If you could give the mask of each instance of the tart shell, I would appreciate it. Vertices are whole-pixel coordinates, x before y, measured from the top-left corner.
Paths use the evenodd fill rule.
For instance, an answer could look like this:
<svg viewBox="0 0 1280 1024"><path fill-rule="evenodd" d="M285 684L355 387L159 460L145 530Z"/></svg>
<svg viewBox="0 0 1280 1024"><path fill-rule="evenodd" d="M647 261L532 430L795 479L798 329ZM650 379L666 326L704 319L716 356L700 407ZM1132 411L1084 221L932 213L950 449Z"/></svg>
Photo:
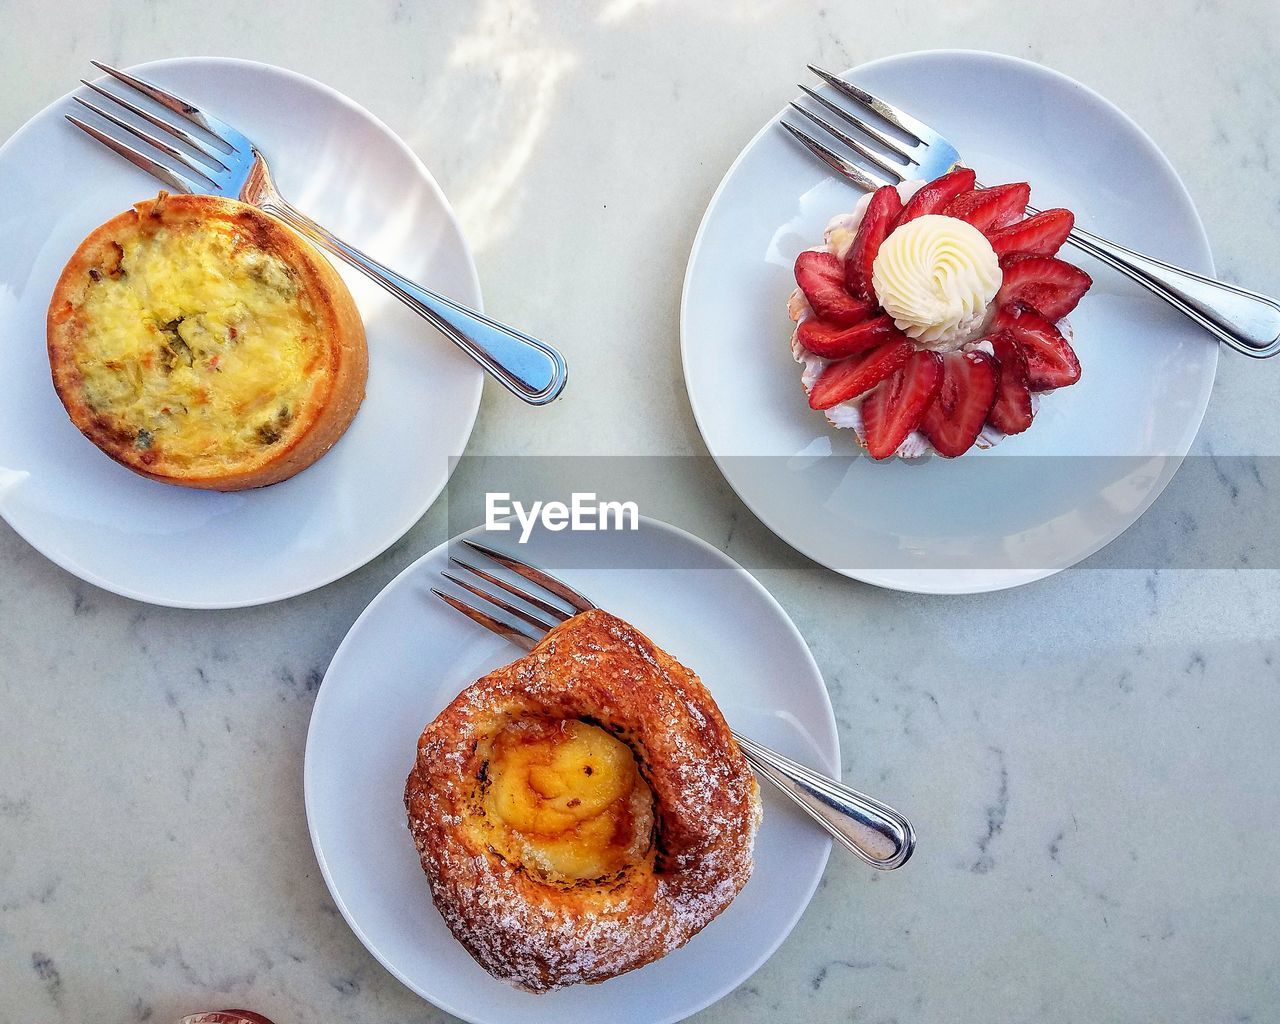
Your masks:
<svg viewBox="0 0 1280 1024"><path fill-rule="evenodd" d="M102 224L80 244L60 275L51 299L47 320L47 345L54 387L74 425L103 452L127 468L152 480L196 488L230 491L266 486L285 480L313 464L331 448L350 425L364 397L368 364L364 327L351 294L337 272L318 251L285 226L250 205L214 196L159 194ZM163 228L171 232L212 231L232 233L238 251L249 247L282 263L312 313L320 342L306 370L306 388L289 422L268 445L238 457L211 458L194 464L166 457L163 446L139 448L136 430L111 411L94 410L86 399L84 378L77 357L83 346L92 344L93 328L82 306L102 267L119 266L123 244L146 237ZM218 430L232 430L234 422L219 422Z"/></svg>

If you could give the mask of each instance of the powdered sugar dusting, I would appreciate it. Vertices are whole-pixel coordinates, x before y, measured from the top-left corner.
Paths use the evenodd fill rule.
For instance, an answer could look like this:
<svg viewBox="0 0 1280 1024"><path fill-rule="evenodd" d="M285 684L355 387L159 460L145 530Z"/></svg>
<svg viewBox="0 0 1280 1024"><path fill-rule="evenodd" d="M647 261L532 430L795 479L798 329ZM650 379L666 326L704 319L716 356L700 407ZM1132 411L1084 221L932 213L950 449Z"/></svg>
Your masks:
<svg viewBox="0 0 1280 1024"><path fill-rule="evenodd" d="M601 981L646 964L685 943L728 905L751 874L753 841L761 815L757 784L711 697L699 680L628 624L602 611L590 611L558 627L527 656L469 686L424 732L406 789L410 825L437 906L446 923L482 966L499 978L534 991ZM510 863L478 842L467 818L475 813L475 789L484 775L484 743L509 723L530 717L582 719L597 724L629 744L654 797L658 829L639 862L610 878L574 884L546 880L528 866Z"/></svg>

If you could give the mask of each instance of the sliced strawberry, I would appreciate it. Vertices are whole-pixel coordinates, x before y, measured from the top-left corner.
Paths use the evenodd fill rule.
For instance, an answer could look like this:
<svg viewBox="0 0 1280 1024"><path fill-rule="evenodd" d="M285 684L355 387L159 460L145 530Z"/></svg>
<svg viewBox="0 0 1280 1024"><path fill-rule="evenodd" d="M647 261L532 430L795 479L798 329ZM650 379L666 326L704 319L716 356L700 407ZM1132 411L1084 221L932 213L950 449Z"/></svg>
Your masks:
<svg viewBox="0 0 1280 1024"><path fill-rule="evenodd" d="M966 168L959 168L935 179L918 190L905 206L895 226L900 226L923 215L941 214L947 205L959 195L974 189L975 175L973 170Z"/></svg>
<svg viewBox="0 0 1280 1024"><path fill-rule="evenodd" d="M1021 351L1026 361L1028 386L1031 391L1041 391L1068 386L1078 381L1081 375L1079 360L1071 346L1052 322L1028 310L1014 312L1003 308L998 314L993 325L994 333L1005 331Z"/></svg>
<svg viewBox="0 0 1280 1024"><path fill-rule="evenodd" d="M874 260L884 239L895 225L902 211L902 203L896 188L888 185L880 188L873 194L854 239L845 257L845 283L848 290L857 298L877 302L871 281Z"/></svg>
<svg viewBox="0 0 1280 1024"><path fill-rule="evenodd" d="M847 328L842 328L811 318L802 322L798 329L798 340L809 352L829 359L839 359L877 347L895 338L903 338L889 315L882 315Z"/></svg>
<svg viewBox="0 0 1280 1024"><path fill-rule="evenodd" d="M1030 195L1030 186L1026 183L1011 183L963 193L951 201L943 210L943 214L966 221L983 232L1002 228L1023 218Z"/></svg>
<svg viewBox="0 0 1280 1024"><path fill-rule="evenodd" d="M1055 323L1071 311L1092 284L1092 279L1088 274L1071 264L1050 256L1024 255L1010 255L1000 260L1004 279L995 300L1001 308L1024 307Z"/></svg>
<svg viewBox="0 0 1280 1024"><path fill-rule="evenodd" d="M1053 256L1066 240L1074 225L1074 216L1071 211L1064 209L1051 209L989 233L988 238L992 247L999 257L1015 253L1048 256Z"/></svg>
<svg viewBox="0 0 1280 1024"><path fill-rule="evenodd" d="M914 345L905 338L901 341L891 342L871 351L833 363L825 368L814 384L809 395L809 402L812 409L824 410L861 395L901 368L914 350Z"/></svg>
<svg viewBox="0 0 1280 1024"><path fill-rule="evenodd" d="M918 425L937 394L943 378L942 357L935 352L917 351L911 354L904 365L871 392L861 406L865 437L869 453L876 459L889 458Z"/></svg>
<svg viewBox="0 0 1280 1024"><path fill-rule="evenodd" d="M920 429L939 453L948 458L960 456L972 446L986 421L996 396L1000 369L995 360L984 352L957 352L943 356L943 378L935 400L926 411L920 424Z"/></svg>
<svg viewBox="0 0 1280 1024"><path fill-rule="evenodd" d="M990 423L1006 434L1016 434L1025 431L1031 424L1033 416L1031 394L1028 382L1027 362L1022 350L1006 329L986 339L992 346L1000 368L999 381L995 401L987 417Z"/></svg>
<svg viewBox="0 0 1280 1024"><path fill-rule="evenodd" d="M868 318L875 307L875 303L854 298L844 287L844 266L833 253L806 250L797 257L794 273L797 283L816 314L822 320L841 327L851 326Z"/></svg>

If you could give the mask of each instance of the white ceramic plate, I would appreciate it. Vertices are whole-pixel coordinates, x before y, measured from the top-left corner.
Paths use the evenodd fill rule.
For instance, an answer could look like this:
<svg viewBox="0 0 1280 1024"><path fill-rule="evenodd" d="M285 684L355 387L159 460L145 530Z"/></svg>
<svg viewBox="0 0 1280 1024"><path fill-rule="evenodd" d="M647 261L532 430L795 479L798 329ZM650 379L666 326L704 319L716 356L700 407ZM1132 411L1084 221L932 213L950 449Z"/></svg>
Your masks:
<svg viewBox="0 0 1280 1024"><path fill-rule="evenodd" d="M45 314L54 282L72 251L94 227L156 191L160 184L83 135L62 117L76 106L67 96L36 116L0 149L0 210L4 210L5 244L0 247L0 515L45 556L94 585L151 603L190 607L230 607L265 603L314 589L357 569L389 547L419 519L447 483L451 457L461 456L474 423L482 388L481 370L420 319L347 267L340 266L366 322L370 362L367 398L349 431L330 453L296 478L259 491L221 494L172 487L139 478L102 455L69 421L52 387L45 348ZM138 73L209 109L262 145L284 194L324 225L410 277L478 309L481 297L473 262L447 201L423 164L387 127L351 100L298 74L247 61L199 58L143 64Z"/></svg>
<svg viewBox="0 0 1280 1024"><path fill-rule="evenodd" d="M652 965L596 986L583 986L535 997L489 977L453 938L434 908L405 819L403 790L422 728L466 685L524 652L448 609L429 592L447 563L447 543L424 556L395 579L366 609L335 654L315 704L305 755L305 799L313 844L327 884L342 914L369 951L411 989L452 1014L477 1024L600 1024L658 1024L680 1020L728 993L761 965L785 938L810 900L826 863L830 841L794 808L767 791L753 877L729 908L685 946ZM506 533L489 541L557 574L604 607L638 625L658 644L699 673L736 729L829 773L839 772L838 742L831 706L816 664L787 614L751 576L718 550L670 526L644 519L637 533L540 533L519 549Z"/></svg>
<svg viewBox="0 0 1280 1024"><path fill-rule="evenodd" d="M705 442L738 495L783 541L844 575L897 590L954 593L999 589L1042 578L1080 561L1125 531L1157 498L1192 444L1211 391L1219 348L1209 336L1158 300L1069 246L1062 255L1090 272L1096 284L1071 317L1083 370L1081 383L1046 398L1031 430L986 453L970 452L958 460L876 463L862 456L850 431L837 431L808 407L788 345L792 326L785 312L796 254L819 241L830 216L850 210L861 193L818 163L776 126L776 117L746 146L712 198L691 252L682 302L682 344L687 389ZM1082 226L1193 270L1213 273L1209 244L1190 198L1172 167L1142 130L1106 100L1063 75L1015 58L977 52L935 51L886 58L851 71L846 76L943 132L986 182L1028 180L1037 207L1071 207Z"/></svg>

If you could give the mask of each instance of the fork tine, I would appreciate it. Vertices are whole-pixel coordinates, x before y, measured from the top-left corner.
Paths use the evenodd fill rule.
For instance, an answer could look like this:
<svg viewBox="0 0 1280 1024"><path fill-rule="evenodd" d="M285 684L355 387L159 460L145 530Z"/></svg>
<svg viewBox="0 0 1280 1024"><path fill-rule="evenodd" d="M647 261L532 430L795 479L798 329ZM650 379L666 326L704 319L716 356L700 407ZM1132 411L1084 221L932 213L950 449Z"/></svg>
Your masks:
<svg viewBox="0 0 1280 1024"><path fill-rule="evenodd" d="M164 153L188 169L204 177L209 183L209 187L216 187L216 182L195 163L192 158L171 144L129 123L117 116L77 95L74 100L101 117Z"/></svg>
<svg viewBox="0 0 1280 1024"><path fill-rule="evenodd" d="M533 583L544 588L565 601L578 611L583 612L594 609L595 605L584 596L556 578L517 559L465 538L461 542L478 552L490 558Z"/></svg>
<svg viewBox="0 0 1280 1024"><path fill-rule="evenodd" d="M209 185L202 185L183 174L159 162L72 115L65 115L67 120L95 139L138 167L169 185L180 192L199 193L207 191Z"/></svg>
<svg viewBox="0 0 1280 1024"><path fill-rule="evenodd" d="M924 144L929 145L938 138L937 133L927 126L900 109L872 95L859 87L811 64L807 68L821 78L840 93L870 109L885 120L911 135Z"/></svg>
<svg viewBox="0 0 1280 1024"><path fill-rule="evenodd" d="M876 177L846 160L803 132L784 121L779 124L799 142L840 174L868 192L892 183Z"/></svg>
<svg viewBox="0 0 1280 1024"><path fill-rule="evenodd" d="M555 627L530 614L443 570L440 574L446 579L526 623L546 633Z"/></svg>
<svg viewBox="0 0 1280 1024"><path fill-rule="evenodd" d="M213 164L224 171L228 169L219 157L218 151L180 126L170 123L121 96L116 95L93 82L81 78L82 84L102 96L109 99L132 113L178 138L187 145L195 149L209 160ZM95 106L89 109L99 110Z"/></svg>
<svg viewBox="0 0 1280 1024"><path fill-rule="evenodd" d="M874 139L884 146L902 155L910 161L914 159L914 151L912 147L891 136L840 107L807 86L800 83L799 87L805 94L841 119L854 125L858 130Z"/></svg>
<svg viewBox="0 0 1280 1024"><path fill-rule="evenodd" d="M483 580L517 597L553 617L558 621L564 621L572 617L572 613L567 612L532 594L527 593L507 582L480 569L451 556L449 561L455 565L473 574Z"/></svg>
<svg viewBox="0 0 1280 1024"><path fill-rule="evenodd" d="M532 649L538 641L537 637L531 636L508 624L498 620L437 589L432 588L432 593L447 604L479 625L528 650Z"/></svg>
<svg viewBox="0 0 1280 1024"><path fill-rule="evenodd" d="M198 107L159 87L99 61L90 60L95 67L197 125L232 149L237 148L231 140L240 134L217 118L201 111Z"/></svg>
<svg viewBox="0 0 1280 1024"><path fill-rule="evenodd" d="M900 180L904 177L903 170L906 165L892 161L854 139L821 117L792 101L791 107L847 146Z"/></svg>

